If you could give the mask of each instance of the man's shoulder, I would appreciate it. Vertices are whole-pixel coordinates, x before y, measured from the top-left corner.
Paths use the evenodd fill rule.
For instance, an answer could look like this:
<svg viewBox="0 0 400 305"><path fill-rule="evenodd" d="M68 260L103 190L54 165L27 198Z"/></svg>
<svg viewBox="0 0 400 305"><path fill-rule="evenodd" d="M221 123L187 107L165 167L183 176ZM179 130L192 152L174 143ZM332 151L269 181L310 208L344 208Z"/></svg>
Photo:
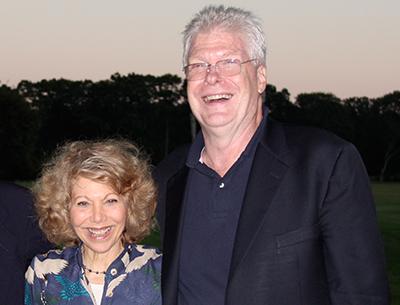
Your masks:
<svg viewBox="0 0 400 305"><path fill-rule="evenodd" d="M31 195L30 191L26 188L11 182L0 181L0 198L7 198L7 199L15 197L18 198L22 197L23 198L28 198L28 200L31 196Z"/></svg>
<svg viewBox="0 0 400 305"><path fill-rule="evenodd" d="M319 128L295 124L274 122L271 127L275 131L270 130L271 137L267 137L265 144L268 147L280 158L289 165L301 164L301 168L309 166L320 169L333 170L340 160L341 164L347 164L349 171L352 167L350 165L362 165L362 159L356 147L350 142L342 138L327 130Z"/></svg>
<svg viewBox="0 0 400 305"><path fill-rule="evenodd" d="M33 197L30 191L26 188L12 183L6 182L0 182L0 219L2 219L8 223L14 223L18 218L18 221L25 221L27 216L32 215L33 211Z"/></svg>
<svg viewBox="0 0 400 305"><path fill-rule="evenodd" d="M187 155L190 148L190 144L186 144L179 147L175 149L162 160L155 168L153 172L153 176L154 176L156 180L169 177L173 175L183 167L185 166L186 162Z"/></svg>
<svg viewBox="0 0 400 305"><path fill-rule="evenodd" d="M285 136L285 140L289 148L294 150L299 149L304 150L308 148L311 149L340 149L347 146L353 146L350 142L344 139L330 131L320 128L316 127L290 123L285 123L274 121L272 124L275 129L282 129Z"/></svg>

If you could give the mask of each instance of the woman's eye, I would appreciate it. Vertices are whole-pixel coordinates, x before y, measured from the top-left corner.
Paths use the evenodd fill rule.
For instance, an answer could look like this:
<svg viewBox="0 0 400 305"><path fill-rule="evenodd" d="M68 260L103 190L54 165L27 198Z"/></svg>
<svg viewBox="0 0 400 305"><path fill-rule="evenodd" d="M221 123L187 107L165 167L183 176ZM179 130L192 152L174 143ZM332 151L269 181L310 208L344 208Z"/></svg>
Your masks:
<svg viewBox="0 0 400 305"><path fill-rule="evenodd" d="M117 199L113 198L109 199L107 199L106 203L111 204L116 203L119 201Z"/></svg>
<svg viewBox="0 0 400 305"><path fill-rule="evenodd" d="M78 206L82 206L83 207L88 205L89 203L86 201L79 201L75 204Z"/></svg>

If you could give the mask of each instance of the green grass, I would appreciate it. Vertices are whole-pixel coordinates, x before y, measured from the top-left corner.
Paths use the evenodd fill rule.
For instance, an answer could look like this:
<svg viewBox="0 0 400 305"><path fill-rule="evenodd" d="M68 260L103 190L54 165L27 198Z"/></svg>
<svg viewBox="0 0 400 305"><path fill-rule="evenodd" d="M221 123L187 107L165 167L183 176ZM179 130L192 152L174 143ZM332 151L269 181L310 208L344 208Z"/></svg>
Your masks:
<svg viewBox="0 0 400 305"><path fill-rule="evenodd" d="M391 287L392 305L400 305L400 183L372 183L372 187L375 199L379 224L384 243L389 281Z"/></svg>

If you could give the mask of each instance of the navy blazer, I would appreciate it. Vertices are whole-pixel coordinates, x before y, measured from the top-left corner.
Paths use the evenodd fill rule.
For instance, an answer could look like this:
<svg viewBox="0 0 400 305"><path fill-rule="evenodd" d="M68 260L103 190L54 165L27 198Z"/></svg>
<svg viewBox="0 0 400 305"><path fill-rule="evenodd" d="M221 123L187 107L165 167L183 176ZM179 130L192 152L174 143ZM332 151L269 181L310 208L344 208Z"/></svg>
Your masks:
<svg viewBox="0 0 400 305"><path fill-rule="evenodd" d="M256 151L238 224L226 293L225 305L385 305L389 304L388 284L385 269L383 247L377 224L376 214L367 174L359 154L353 145L323 130L284 124L268 119L266 129ZM183 201L188 170L185 164L188 147L177 150L160 163L154 173L159 188L158 219L162 235L163 251L162 292L164 305L177 305L180 248L184 209Z"/></svg>
<svg viewBox="0 0 400 305"><path fill-rule="evenodd" d="M33 210L31 193L25 188L10 183L0 182L0 269L1 273L0 280L0 305L22 305L24 296L24 274L32 258L37 254L45 252L50 248L50 244L44 239L40 230L37 225Z"/></svg>

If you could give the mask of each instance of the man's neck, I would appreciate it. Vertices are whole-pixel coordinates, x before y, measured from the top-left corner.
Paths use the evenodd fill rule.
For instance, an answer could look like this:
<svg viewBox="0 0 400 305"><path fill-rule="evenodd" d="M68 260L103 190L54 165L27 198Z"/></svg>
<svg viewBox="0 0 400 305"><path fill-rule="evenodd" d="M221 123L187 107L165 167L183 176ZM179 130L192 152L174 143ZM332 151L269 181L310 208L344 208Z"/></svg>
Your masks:
<svg viewBox="0 0 400 305"><path fill-rule="evenodd" d="M255 133L262 119L262 116L250 124L243 130L240 132L229 132L217 134L217 133L211 131L203 130L203 134L205 147L202 151L202 159L205 164L216 172L222 177L223 177L238 159L246 148L251 139Z"/></svg>

